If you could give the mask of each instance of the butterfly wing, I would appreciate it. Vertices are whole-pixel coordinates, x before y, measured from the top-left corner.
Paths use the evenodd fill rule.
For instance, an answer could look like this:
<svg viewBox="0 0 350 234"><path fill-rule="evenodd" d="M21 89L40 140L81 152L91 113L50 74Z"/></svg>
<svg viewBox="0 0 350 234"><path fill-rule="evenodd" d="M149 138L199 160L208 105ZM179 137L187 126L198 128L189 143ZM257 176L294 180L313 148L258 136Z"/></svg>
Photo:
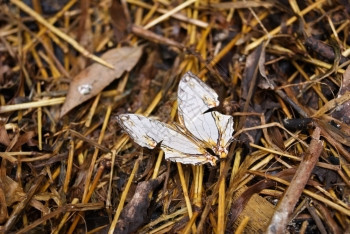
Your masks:
<svg viewBox="0 0 350 234"><path fill-rule="evenodd" d="M219 135L218 139L217 144L214 151L216 154L220 155L220 158L225 158L227 154L228 153L227 148L229 145L233 140L234 124L233 117L229 115L224 115L216 111L212 111L214 112L211 112L214 119L215 119L215 123L218 130Z"/></svg>
<svg viewBox="0 0 350 234"><path fill-rule="evenodd" d="M228 115L223 115L216 111L206 112L210 109L219 105L218 97L217 93L192 73L188 72L182 78L179 85L178 94L178 113L180 122L194 137L203 142L205 146L211 148L214 152L222 157L225 157L227 153L227 147L232 140L233 128L233 117Z"/></svg>
<svg viewBox="0 0 350 234"><path fill-rule="evenodd" d="M192 119L197 116L203 113L209 109L215 107L219 105L218 96L216 92L211 88L203 82L191 72L186 72L188 73L184 74L180 81L178 89L178 103L179 115L185 115L186 119Z"/></svg>
<svg viewBox="0 0 350 234"><path fill-rule="evenodd" d="M118 116L118 122L123 129L127 132L136 143L143 147L146 147L152 149L159 143L161 148L165 153L165 158L169 160L186 164L203 164L208 162L214 165L217 159L216 157L211 155L199 146L193 141L171 126L156 120L139 115L133 114L123 114Z"/></svg>

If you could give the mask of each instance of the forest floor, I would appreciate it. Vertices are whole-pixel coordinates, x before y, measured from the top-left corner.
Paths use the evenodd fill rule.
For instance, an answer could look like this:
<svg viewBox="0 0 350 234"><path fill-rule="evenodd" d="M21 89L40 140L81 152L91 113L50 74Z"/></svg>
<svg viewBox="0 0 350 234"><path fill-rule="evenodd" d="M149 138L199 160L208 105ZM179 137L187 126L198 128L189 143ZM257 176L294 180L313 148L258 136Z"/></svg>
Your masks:
<svg viewBox="0 0 350 234"><path fill-rule="evenodd" d="M179 1L103 0L28 1L10 0L0 2L0 233L263 233L350 233L350 125L350 40L349 36L350 6L348 1L210 1L189 0ZM190 119L182 118L205 106L205 113L220 113L234 122L224 127L205 122L198 131L216 130L205 137L195 137L190 125L197 126L203 112ZM130 129L126 128L120 114L133 113L145 116L140 122L130 122ZM189 71L203 81L194 86L179 80ZM220 154L215 151L225 137L231 140ZM216 94L220 103L208 104L208 96ZM201 151L195 156L186 153L188 149ZM178 84L186 85L187 91L181 94ZM195 88L212 87L201 93ZM167 138L169 128L177 133ZM185 144L175 145L182 136ZM218 159L215 163L202 155ZM171 154L174 149L179 156Z"/></svg>

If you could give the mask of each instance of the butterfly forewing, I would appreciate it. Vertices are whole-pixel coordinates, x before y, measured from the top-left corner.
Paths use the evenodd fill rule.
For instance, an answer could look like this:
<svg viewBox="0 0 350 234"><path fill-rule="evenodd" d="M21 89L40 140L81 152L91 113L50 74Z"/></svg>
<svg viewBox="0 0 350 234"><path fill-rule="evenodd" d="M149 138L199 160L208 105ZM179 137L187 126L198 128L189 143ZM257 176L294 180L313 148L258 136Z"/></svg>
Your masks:
<svg viewBox="0 0 350 234"><path fill-rule="evenodd" d="M209 162L215 165L216 157L210 155L203 149L189 138L184 135L171 126L156 120L139 115L133 114L123 114L118 116L118 121L120 125L133 139L136 143L143 147L146 147L152 149L159 143L165 154L166 159L177 161L184 163L200 164ZM196 161L189 160L189 158L196 158Z"/></svg>

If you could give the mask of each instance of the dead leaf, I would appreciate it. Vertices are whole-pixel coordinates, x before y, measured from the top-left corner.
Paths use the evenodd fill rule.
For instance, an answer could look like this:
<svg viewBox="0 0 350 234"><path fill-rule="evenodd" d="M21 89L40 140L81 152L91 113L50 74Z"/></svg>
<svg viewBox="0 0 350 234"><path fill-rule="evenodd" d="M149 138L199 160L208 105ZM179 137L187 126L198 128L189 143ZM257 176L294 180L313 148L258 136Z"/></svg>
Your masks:
<svg viewBox="0 0 350 234"><path fill-rule="evenodd" d="M0 186L0 224L1 224L5 223L8 218L8 213L6 201L5 195L5 191L3 189L1 185ZM0 227L0 232L2 231Z"/></svg>
<svg viewBox="0 0 350 234"><path fill-rule="evenodd" d="M336 184L341 183L341 179L339 175L338 175L336 171L331 170L320 167L315 167L312 172L313 174L317 176L318 180L322 182L327 190Z"/></svg>
<svg viewBox="0 0 350 234"><path fill-rule="evenodd" d="M148 219L147 214L148 209L150 204L149 193L155 189L165 178L165 173L157 178L148 181L144 181L138 184L132 199L124 208L122 212L114 233L122 234L123 233L134 233L139 227L142 224Z"/></svg>
<svg viewBox="0 0 350 234"><path fill-rule="evenodd" d="M338 119L343 122L349 125L350 125L350 101L347 101L343 103L336 108L332 115L334 118ZM348 66L343 76L342 84L339 91L338 97L340 97L346 94L346 92L349 92L350 90L350 66Z"/></svg>
<svg viewBox="0 0 350 234"><path fill-rule="evenodd" d="M336 59L336 54L332 46L322 41L317 39L314 37L307 37L305 40L305 46L309 49L316 52L316 53L320 55L325 59L331 62ZM340 54L340 64L344 63L348 61L348 58L345 57Z"/></svg>
<svg viewBox="0 0 350 234"><path fill-rule="evenodd" d="M130 16L125 13L123 5L124 4L119 1L112 1L112 4L110 10L110 14L112 21L111 20L114 31L114 34L117 42L121 42L124 39L128 32L128 27L130 24Z"/></svg>
<svg viewBox="0 0 350 234"><path fill-rule="evenodd" d="M276 182L271 180L266 180L266 179L258 182L248 188L235 199L234 203L232 203L231 208L230 217L229 215L228 223L227 227L232 227L233 224L238 217L241 213L245 206L249 201L250 198L255 194L257 194L264 189L276 187ZM295 173L295 169L293 168L289 168L291 169L286 169L282 171L277 174L278 178L282 178L289 181L292 179Z"/></svg>
<svg viewBox="0 0 350 234"><path fill-rule="evenodd" d="M272 142L282 150L284 151L285 149L284 140L283 142L284 137L283 139L283 135L280 131L279 128L275 127L271 127L273 128L268 128L268 131L271 138Z"/></svg>
<svg viewBox="0 0 350 234"><path fill-rule="evenodd" d="M10 139L5 128L5 126L0 126L0 143L6 145L4 146L8 146L10 143Z"/></svg>
<svg viewBox="0 0 350 234"><path fill-rule="evenodd" d="M14 203L20 201L24 199L26 195L23 190L21 186L15 181L10 178L11 177L6 176L2 176L0 179L1 187L0 187L4 192L5 190L5 197L7 206L9 207Z"/></svg>
<svg viewBox="0 0 350 234"><path fill-rule="evenodd" d="M15 144L12 149L13 150L19 150L22 145L31 143L31 141L37 134L33 131L29 131L27 132L26 132L20 135L17 140Z"/></svg>
<svg viewBox="0 0 350 234"><path fill-rule="evenodd" d="M266 73L265 64L266 59L265 57L266 53L265 50L266 46L264 45L263 44L262 49L258 63L259 71L261 76L266 79L261 79L258 84L258 86L262 89L273 89L275 88L275 84L269 79Z"/></svg>
<svg viewBox="0 0 350 234"><path fill-rule="evenodd" d="M74 108L85 101L95 96L103 90L107 86L113 81L121 76L125 71L129 71L135 66L139 59L142 53L142 47L121 47L123 48L118 48L107 51L101 58L114 66L114 70L106 67L97 63L91 65L74 77L70 85L68 93L60 114L61 117Z"/></svg>

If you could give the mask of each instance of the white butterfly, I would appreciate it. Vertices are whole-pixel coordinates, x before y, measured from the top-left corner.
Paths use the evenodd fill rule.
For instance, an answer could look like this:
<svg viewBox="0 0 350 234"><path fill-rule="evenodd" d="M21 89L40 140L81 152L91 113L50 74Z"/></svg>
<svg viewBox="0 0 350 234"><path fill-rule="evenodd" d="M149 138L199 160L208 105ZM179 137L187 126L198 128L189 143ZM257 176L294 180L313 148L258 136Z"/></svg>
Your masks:
<svg viewBox="0 0 350 234"><path fill-rule="evenodd" d="M187 164L204 164L209 162L211 165L215 165L218 158L216 157L225 158L227 154L227 148L233 139L232 135L234 131L233 126L233 117L228 115L224 115L216 111L205 112L210 109L219 105L218 97L217 93L203 82L191 72L187 72L182 78L179 84L178 93L178 114L180 124L176 124L170 125L141 115L133 114L122 114L117 117L120 125L132 138L140 146L154 149L159 142L161 148L165 154L165 158L172 161ZM210 149L214 155L207 150Z"/></svg>

